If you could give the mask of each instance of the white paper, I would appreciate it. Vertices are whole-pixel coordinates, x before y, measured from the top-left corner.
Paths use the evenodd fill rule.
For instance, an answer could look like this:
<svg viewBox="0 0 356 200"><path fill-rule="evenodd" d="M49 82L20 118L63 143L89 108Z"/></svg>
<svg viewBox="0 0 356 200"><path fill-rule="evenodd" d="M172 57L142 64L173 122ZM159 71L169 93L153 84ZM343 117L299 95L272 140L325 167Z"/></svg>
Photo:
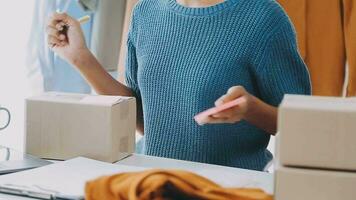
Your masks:
<svg viewBox="0 0 356 200"><path fill-rule="evenodd" d="M266 176L266 174L260 175L253 173L236 173L229 171L206 169L201 169L203 170L196 171L194 172L209 179L222 186L222 187L235 188L256 188L261 189L270 194L273 194L273 181L269 182L268 180L274 180L269 178L271 177ZM264 181L260 180L262 179L267 179ZM274 176L271 173L270 176Z"/></svg>
<svg viewBox="0 0 356 200"><path fill-rule="evenodd" d="M84 190L86 182L104 175L111 175L116 173L134 171L140 171L146 168L128 166L116 164L111 164L80 157L70 160L50 165L35 169L17 173L0 176L0 185L8 185L26 188L38 188L43 191L52 192L57 192L63 195L77 197L84 197Z"/></svg>

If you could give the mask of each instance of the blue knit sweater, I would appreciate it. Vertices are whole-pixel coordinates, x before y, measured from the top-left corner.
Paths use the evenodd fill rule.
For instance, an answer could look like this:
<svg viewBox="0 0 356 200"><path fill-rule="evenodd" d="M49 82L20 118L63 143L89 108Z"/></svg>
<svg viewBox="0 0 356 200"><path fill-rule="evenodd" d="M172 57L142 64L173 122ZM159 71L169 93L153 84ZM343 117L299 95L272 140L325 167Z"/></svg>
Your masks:
<svg viewBox="0 0 356 200"><path fill-rule="evenodd" d="M278 106L282 99L284 94L310 94L311 90L308 71L297 50L295 33L289 19L279 5L274 0L229 0L211 7L199 8L190 8L182 6L174 0L141 0L135 8L133 14L128 39L128 53L126 65L126 83L134 92L138 101L142 103L144 123L144 153L150 155L215 164L260 170L272 159L271 153L266 150L270 138L269 134L245 121L234 124L223 124L198 126L193 119L194 115L214 105L214 101L227 92L230 87L241 85L251 94L274 106Z"/></svg>

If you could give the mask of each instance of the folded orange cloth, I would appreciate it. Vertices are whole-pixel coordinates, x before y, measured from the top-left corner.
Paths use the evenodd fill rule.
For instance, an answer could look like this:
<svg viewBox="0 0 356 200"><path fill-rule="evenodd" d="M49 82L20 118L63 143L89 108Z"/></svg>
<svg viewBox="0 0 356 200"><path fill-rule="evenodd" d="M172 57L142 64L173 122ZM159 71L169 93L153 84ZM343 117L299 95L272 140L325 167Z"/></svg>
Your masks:
<svg viewBox="0 0 356 200"><path fill-rule="evenodd" d="M259 189L229 188L224 188L205 178L190 172L177 170L156 170L158 169L139 172L135 172L123 173L115 175L102 177L87 183L85 190L86 194L85 199L88 200L174 200L178 199L199 200L206 200L210 199L215 200L273 200L272 196Z"/></svg>

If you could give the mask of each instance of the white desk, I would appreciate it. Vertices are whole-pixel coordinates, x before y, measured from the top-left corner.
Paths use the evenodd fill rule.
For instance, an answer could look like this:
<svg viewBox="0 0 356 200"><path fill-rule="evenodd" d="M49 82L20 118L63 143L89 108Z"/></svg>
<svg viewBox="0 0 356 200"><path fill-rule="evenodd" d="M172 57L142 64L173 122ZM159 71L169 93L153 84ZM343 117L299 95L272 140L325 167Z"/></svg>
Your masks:
<svg viewBox="0 0 356 200"><path fill-rule="evenodd" d="M150 168L178 169L182 169L190 171L197 172L202 170L213 170L222 173L221 182L224 178L228 179L229 178L222 175L227 172L235 174L234 179L239 179L243 180L247 178L247 177L257 183L261 188L270 193L273 193L273 175L268 173L242 169L214 165L192 162L169 159L135 154L118 162L119 164L131 166L136 166ZM20 197L0 194L0 200L28 200L32 198Z"/></svg>

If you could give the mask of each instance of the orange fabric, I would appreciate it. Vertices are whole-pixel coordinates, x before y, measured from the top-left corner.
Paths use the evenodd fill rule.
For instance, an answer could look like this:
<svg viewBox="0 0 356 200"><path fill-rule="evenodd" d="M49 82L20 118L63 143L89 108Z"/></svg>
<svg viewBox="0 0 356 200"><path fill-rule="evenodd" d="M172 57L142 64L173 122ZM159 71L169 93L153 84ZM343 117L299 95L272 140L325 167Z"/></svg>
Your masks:
<svg viewBox="0 0 356 200"><path fill-rule="evenodd" d="M301 53L310 71L314 95L331 96L341 96L345 80L346 64L347 57L350 75L349 73L347 96L356 96L356 15L355 0L278 0L280 4L284 7L296 28L299 47Z"/></svg>
<svg viewBox="0 0 356 200"><path fill-rule="evenodd" d="M298 32L297 37L299 50L301 55L304 60L306 56L306 22L305 24L306 18L306 0L279 0L279 2L288 14L292 21L295 27L295 28Z"/></svg>
<svg viewBox="0 0 356 200"><path fill-rule="evenodd" d="M203 177L189 172L176 170L146 170L148 171L123 173L111 176L102 177L87 183L85 191L86 193L85 199L88 200L164 200L183 199L206 200L210 199L219 200L272 200L273 198L259 189L227 188L223 188L211 181Z"/></svg>
<svg viewBox="0 0 356 200"><path fill-rule="evenodd" d="M349 66L349 76L347 92L348 96L356 96L356 1L354 0L343 0L343 8L344 16L343 14L344 22L345 37L347 53L347 58Z"/></svg>

